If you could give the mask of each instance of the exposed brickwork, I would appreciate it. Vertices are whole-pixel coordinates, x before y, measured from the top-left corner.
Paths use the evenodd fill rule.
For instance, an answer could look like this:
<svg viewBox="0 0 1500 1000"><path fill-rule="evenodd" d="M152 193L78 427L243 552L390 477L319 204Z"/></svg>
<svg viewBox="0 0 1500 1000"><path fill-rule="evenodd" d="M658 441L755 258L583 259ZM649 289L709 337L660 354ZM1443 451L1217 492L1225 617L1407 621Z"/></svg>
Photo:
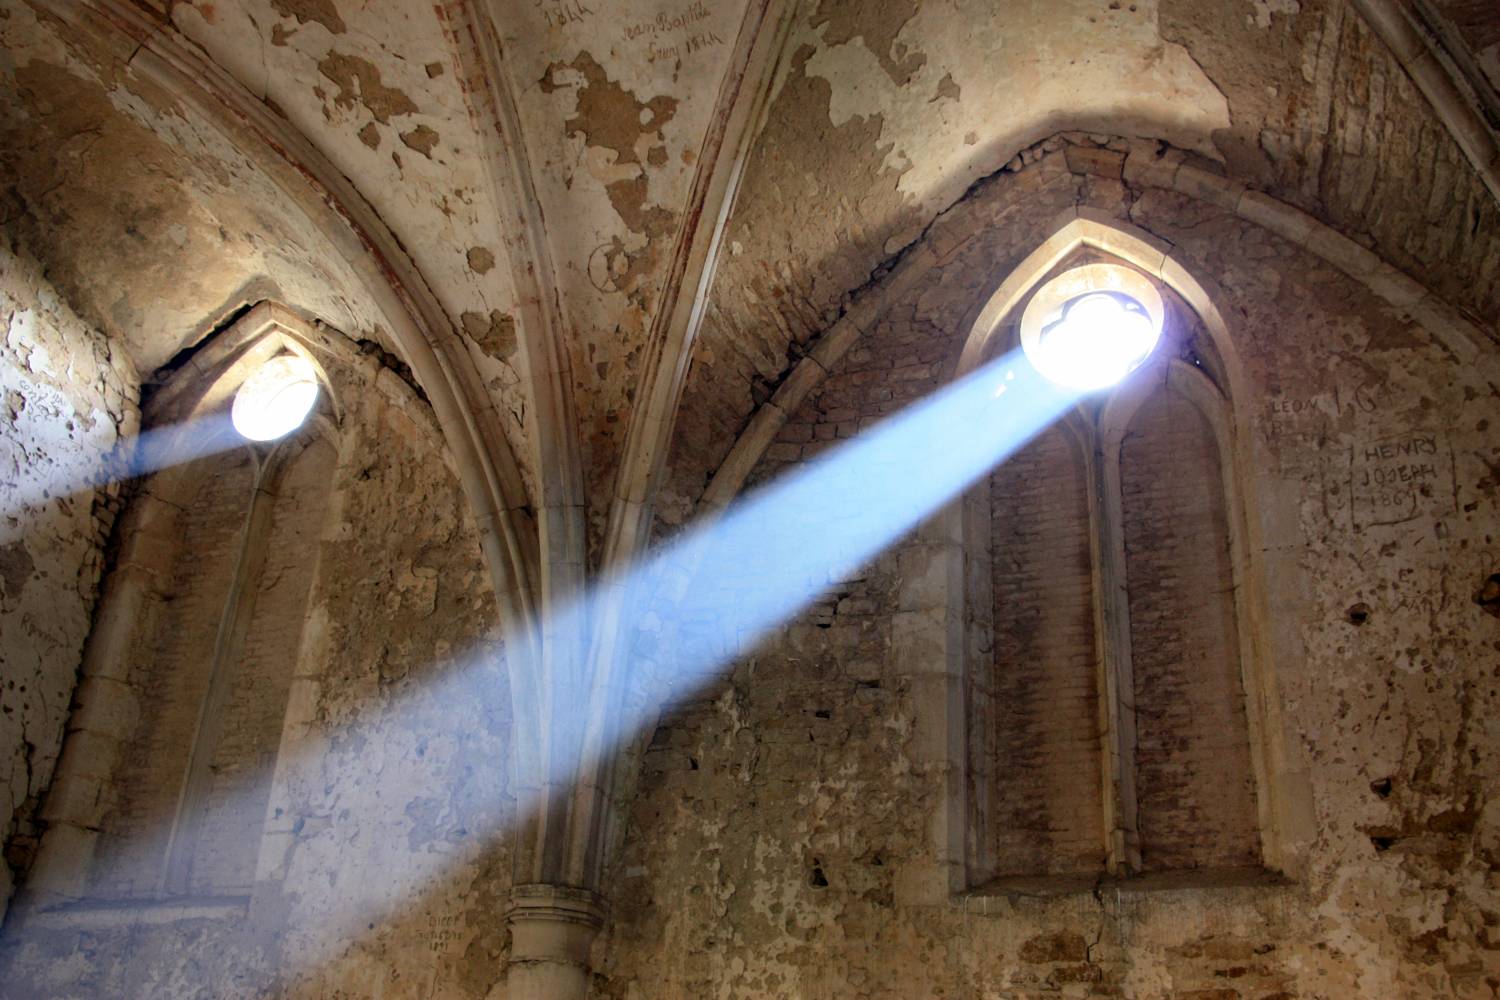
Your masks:
<svg viewBox="0 0 1500 1000"><path fill-rule="evenodd" d="M272 522L265 541L265 563L254 585L256 596L249 629L235 662L229 665L233 678L218 744L212 755L212 783L204 807L205 817L191 865L190 891L207 895L249 891L253 880L276 753L280 746L288 692L307 615L306 603L317 562L307 556L316 550L327 508L330 474L338 459L331 444L318 437L294 458L274 490Z"/></svg>
<svg viewBox="0 0 1500 1000"><path fill-rule="evenodd" d="M991 476L992 574L995 612L993 693L994 759L991 829L999 874L1099 872L1104 864L1103 778L1087 471L1077 446L1063 427L1053 427Z"/></svg>
<svg viewBox="0 0 1500 1000"><path fill-rule="evenodd" d="M1247 866L1259 862L1254 783L1250 760L1223 483L1212 428L1195 406L1176 394L1160 392L1147 401L1133 419L1120 453L1122 501L1137 736L1136 777L1143 865L1147 870Z"/></svg>
<svg viewBox="0 0 1500 1000"><path fill-rule="evenodd" d="M238 450L198 461L198 487L177 519L170 590L148 608L149 625L140 631L130 677L142 707L135 737L124 746L113 786L113 808L107 816L94 870L94 892L122 896L149 896L158 891L187 765L209 683L215 647L238 560L254 482L254 464L249 451Z"/></svg>

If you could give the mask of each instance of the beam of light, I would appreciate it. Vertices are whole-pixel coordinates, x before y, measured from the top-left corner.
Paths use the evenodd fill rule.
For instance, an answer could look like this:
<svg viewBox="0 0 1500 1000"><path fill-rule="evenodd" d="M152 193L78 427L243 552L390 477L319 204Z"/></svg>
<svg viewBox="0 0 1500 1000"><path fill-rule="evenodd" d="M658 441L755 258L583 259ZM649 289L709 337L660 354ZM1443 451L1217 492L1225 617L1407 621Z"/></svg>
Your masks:
<svg viewBox="0 0 1500 1000"><path fill-rule="evenodd" d="M655 658L670 675L669 697L685 699L715 681L730 662L984 477L1077 403L1080 394L1040 376L1018 350L935 392L737 502L719 518L705 518L624 571L607 576L546 624L551 632L596 629L622 607L627 659ZM539 728L556 742L589 740L581 754L550 756L541 775L514 776L512 824L518 829L547 808L547 785L569 788L657 721L662 706L655 696L621 689L639 682L628 674L616 684L548 677L555 714ZM441 885L443 865L430 856L403 858L385 851L383 878L340 885L337 911L320 913L316 944L281 960L282 969L305 971L347 948L347 935L357 935L411 909L410 888ZM412 708L389 704L377 712L385 720L398 719L417 705L468 703L481 697L474 685L496 683L500 672L461 658L442 670L432 670L410 694ZM667 645L706 626L718 638L642 654L643 638ZM537 669L508 655L505 670ZM506 832L492 827L479 833L498 838Z"/></svg>
<svg viewBox="0 0 1500 1000"><path fill-rule="evenodd" d="M651 659L671 676L667 689L679 699L713 682L729 664L841 579L846 578L990 472L1076 403L1079 394L1042 377L1016 351L937 391L735 503L723 516L705 518L622 572L609 575L545 623L546 632L593 635L614 617L624 622L621 661ZM624 673L607 682L548 677L555 717L516 731L577 740L571 753L544 755L544 773L513 776L508 807L486 802L460 844L443 854L402 852L403 839L383 847L382 823L360 810L349 822L374 825L348 844L369 864L356 863L333 842L298 844L338 867L338 882L277 964L287 981L316 976L318 968L353 950L362 936L414 912L421 894L439 891L459 865L470 863L546 807L544 785L569 787L657 720L660 702L649 693L622 690L637 682ZM309 731L284 739L276 780L305 788L324 785L304 776L325 773L320 761L344 735L366 730L369 740L404 739L415 729L463 744L473 735L442 732L443 711L485 699L508 671L541 669L509 651L504 666L467 655L433 663L397 697L341 706L337 731ZM384 812L400 814L401 797L442 785L443 774L421 775L424 763L405 759L398 779L387 762L376 787L352 797L392 795ZM643 653L643 637L700 633L705 624L720 640ZM290 815L268 818L264 843L282 843L273 852L290 857ZM244 792L264 796L272 775L263 771ZM537 707L514 705L514 717ZM274 787L269 796L292 804ZM381 877L368 878L373 863Z"/></svg>
<svg viewBox="0 0 1500 1000"><path fill-rule="evenodd" d="M54 458L45 445L47 438L56 434L52 428L43 428L31 439L16 434L16 456L12 469L6 470L7 504L0 514L17 519L24 530L24 511L121 482L145 476L244 446L245 442L232 428L228 415L220 413L120 437L101 459L85 463L68 461L66 457ZM64 457L76 445L60 440L57 452Z"/></svg>
<svg viewBox="0 0 1500 1000"><path fill-rule="evenodd" d="M610 582L627 594L628 618L665 637L708 627L720 641L674 650L668 664L672 692L686 696L716 678L721 668L962 493L1060 417L1081 398L1078 391L1043 378L1017 350L948 385L736 503L721 517L690 528L636 568ZM590 733L592 757L605 757L655 719L655 705L629 703L619 691L577 691L575 703L596 702L589 721L608 730ZM600 617L598 588L571 612L580 627ZM674 593L659 580L689 580ZM600 711L601 699L613 699L616 711Z"/></svg>
<svg viewBox="0 0 1500 1000"><path fill-rule="evenodd" d="M0 441L0 472L6 492L6 506L0 513L18 519L22 511L120 482L146 476L244 446L246 441L263 443L280 439L305 424L321 393L315 367L301 355L283 354L262 363L236 391L230 410L192 417L188 420L119 437L99 459L74 460L79 444L61 437L55 427L31 420L24 409ZM44 399L45 390L31 390ZM47 443L56 438L55 452Z"/></svg>

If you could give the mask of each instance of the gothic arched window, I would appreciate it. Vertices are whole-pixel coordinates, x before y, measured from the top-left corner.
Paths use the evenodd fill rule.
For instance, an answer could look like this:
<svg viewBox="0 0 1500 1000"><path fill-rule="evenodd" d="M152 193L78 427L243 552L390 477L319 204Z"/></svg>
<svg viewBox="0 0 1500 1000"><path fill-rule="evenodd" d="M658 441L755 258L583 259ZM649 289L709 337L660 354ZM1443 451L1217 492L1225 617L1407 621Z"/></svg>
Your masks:
<svg viewBox="0 0 1500 1000"><path fill-rule="evenodd" d="M987 485L989 568L985 616L991 623L989 654L969 672L970 883L1084 886L1106 877L1147 882L1146 876L1250 874L1269 866L1262 834L1258 719L1247 694L1254 657L1244 591L1244 542L1232 439L1232 411L1222 359L1193 310L1167 290L1168 325L1153 357L1113 392L1084 397L1077 409L992 472ZM1102 256L1086 249L1064 263Z"/></svg>
<svg viewBox="0 0 1500 1000"><path fill-rule="evenodd" d="M135 738L127 742L113 779L113 801L90 879L95 894L120 897L246 895L254 880L260 832L300 639L336 454L328 439L309 427L267 450L247 444L197 461L179 474L182 503L165 522L172 535L152 539L164 563L160 589L153 593L140 620L130 670L140 706Z"/></svg>
<svg viewBox="0 0 1500 1000"><path fill-rule="evenodd" d="M256 882L264 826L337 466L337 404L309 347L315 334L280 307L265 303L197 352L152 396L133 465L142 475L121 518L57 779L43 809L48 825L34 871L48 902L174 903L240 906ZM286 389L287 380L261 378L280 369L294 372L302 384L274 439L262 440L229 414L244 385Z"/></svg>

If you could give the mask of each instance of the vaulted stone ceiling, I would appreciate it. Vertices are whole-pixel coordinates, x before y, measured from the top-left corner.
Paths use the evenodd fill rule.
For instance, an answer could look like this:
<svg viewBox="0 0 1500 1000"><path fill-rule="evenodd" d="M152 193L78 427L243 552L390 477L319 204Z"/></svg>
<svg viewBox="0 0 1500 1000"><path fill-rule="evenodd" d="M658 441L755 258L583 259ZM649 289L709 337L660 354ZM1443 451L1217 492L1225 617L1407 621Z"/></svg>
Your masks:
<svg viewBox="0 0 1500 1000"><path fill-rule="evenodd" d="M1306 209L1492 326L1500 301L1497 203L1438 117L1367 22L1343 0L879 0L822 0L797 4L679 0L98 0L5 0L0 9L3 86L16 96L0 112L6 223L22 230L79 309L127 345L143 374L168 362L245 304L269 297L404 357L408 352L353 261L363 244L402 284L396 299L429 296L440 316L427 333L472 364L470 407L493 408L532 507L586 507L591 558L601 559L611 501L630 494L650 511L650 490L621 485L663 465L647 434L620 472L632 421L644 426L647 394L673 444L660 514L683 520L755 405L855 294L979 182L1059 131L1083 131L1147 142ZM1479 20L1439 3L1476 67L1494 63L1493 40ZM175 67L219 97L193 101L159 83L163 49L152 37L198 61ZM325 204L291 195L298 172L317 177ZM543 497L552 466L576 468L578 482ZM738 191L726 217L717 198Z"/></svg>

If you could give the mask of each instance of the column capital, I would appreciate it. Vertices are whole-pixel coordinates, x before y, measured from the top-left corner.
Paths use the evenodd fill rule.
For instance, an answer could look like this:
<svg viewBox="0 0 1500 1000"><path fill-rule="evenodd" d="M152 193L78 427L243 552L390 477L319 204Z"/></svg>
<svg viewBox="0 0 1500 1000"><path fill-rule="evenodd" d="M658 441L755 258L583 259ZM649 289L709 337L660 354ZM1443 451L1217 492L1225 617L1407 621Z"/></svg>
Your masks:
<svg viewBox="0 0 1500 1000"><path fill-rule="evenodd" d="M602 927L607 911L607 906L603 897L593 891L579 887L544 883L527 883L512 887L506 917L513 925L520 921L548 921L581 925L596 931Z"/></svg>

